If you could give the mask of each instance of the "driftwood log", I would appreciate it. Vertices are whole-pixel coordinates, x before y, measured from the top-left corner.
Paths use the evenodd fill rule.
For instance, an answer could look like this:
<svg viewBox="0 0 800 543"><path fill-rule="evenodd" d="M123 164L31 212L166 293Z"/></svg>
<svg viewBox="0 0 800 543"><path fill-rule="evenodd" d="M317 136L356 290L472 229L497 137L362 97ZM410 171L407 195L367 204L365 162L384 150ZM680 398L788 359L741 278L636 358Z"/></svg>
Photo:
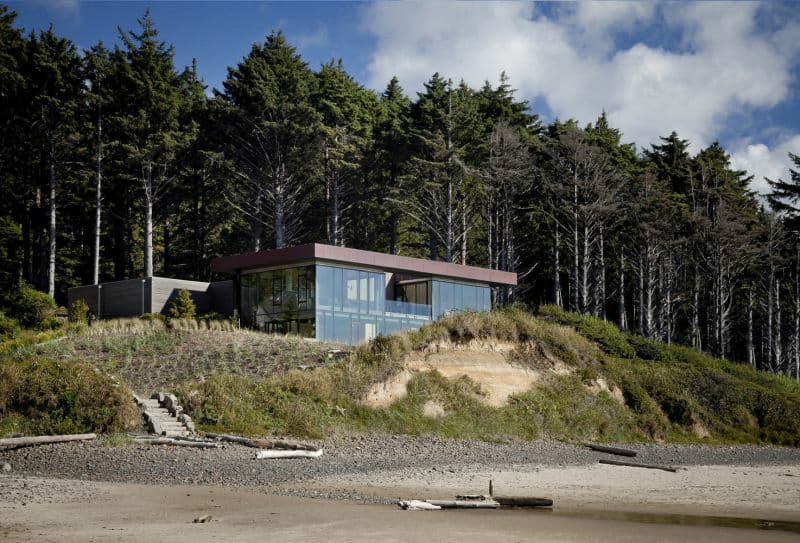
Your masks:
<svg viewBox="0 0 800 543"><path fill-rule="evenodd" d="M553 500L547 498L527 497L505 496L494 496L493 499L503 507L553 507Z"/></svg>
<svg viewBox="0 0 800 543"><path fill-rule="evenodd" d="M494 509L498 508L500 504L498 502L491 500L434 500L430 499L425 501L430 504L438 506L444 509Z"/></svg>
<svg viewBox="0 0 800 543"><path fill-rule="evenodd" d="M170 438L157 438L150 440L143 440L152 445L166 445L187 447L208 449L211 448L218 448L219 445L215 443L196 441L183 440Z"/></svg>
<svg viewBox="0 0 800 543"><path fill-rule="evenodd" d="M97 438L96 434L92 433L88 434L78 434L66 435L44 436L21 437L0 439L0 447L9 448L13 448L39 445L74 441L93 440Z"/></svg>
<svg viewBox="0 0 800 543"><path fill-rule="evenodd" d="M222 434L206 433L206 437L212 438L221 441L238 443L249 447L261 449L301 450L310 451L316 451L320 449L312 445L300 442L290 440L270 439L253 439L240 436Z"/></svg>
<svg viewBox="0 0 800 543"><path fill-rule="evenodd" d="M586 447L595 451L607 453L621 456L632 457L636 457L637 452L632 450L606 446L589 443L584 443Z"/></svg>
<svg viewBox="0 0 800 543"><path fill-rule="evenodd" d="M640 468L653 469L666 471L675 473L678 469L668 466L655 465L635 463L605 459L600 459L598 463L619 466L635 467Z"/></svg>
<svg viewBox="0 0 800 543"><path fill-rule="evenodd" d="M261 450L257 452L256 459L294 458L317 458L323 455L322 449L312 451L304 450L284 450L271 449L267 450Z"/></svg>

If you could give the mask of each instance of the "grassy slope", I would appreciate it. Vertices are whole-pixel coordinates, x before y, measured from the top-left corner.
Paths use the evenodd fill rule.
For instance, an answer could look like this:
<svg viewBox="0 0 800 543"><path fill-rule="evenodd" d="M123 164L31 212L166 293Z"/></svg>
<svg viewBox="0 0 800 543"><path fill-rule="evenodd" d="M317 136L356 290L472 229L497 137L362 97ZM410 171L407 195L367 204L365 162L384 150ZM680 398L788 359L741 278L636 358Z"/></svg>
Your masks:
<svg viewBox="0 0 800 543"><path fill-rule="evenodd" d="M78 334L40 346L25 345L6 350L5 365L32 359L70 360L76 357L118 377L142 393L154 387L175 386L185 405L202 428L247 434L275 433L318 437L334 431L373 431L418 434L426 433L494 440L512 438L530 439L545 436L568 440L593 439L615 441L648 440L773 443L800 446L800 385L790 379L758 372L681 347L665 345L625 333L602 321L544 306L537 317L512 309L487 313L454 315L407 335L379 339L355 350L349 358L337 364L324 365L328 345L245 332L167 330L156 325L144 330L95 335ZM465 378L451 382L434 372L417 374L409 384L407 397L384 409L368 409L357 402L368 388L399 370L404 353L444 341L463 342L475 338L492 338L518 343L513 362L543 369L560 360L574 369L570 375L554 376L531 391L513 396L503 408L488 408L481 400L481 387ZM602 377L623 390L624 406L605 392L593 393L585 386ZM444 407L446 415L438 418L423 416L423 405L432 399ZM9 392L0 388L0 434L8 417ZM292 369L300 365L316 367L306 371Z"/></svg>

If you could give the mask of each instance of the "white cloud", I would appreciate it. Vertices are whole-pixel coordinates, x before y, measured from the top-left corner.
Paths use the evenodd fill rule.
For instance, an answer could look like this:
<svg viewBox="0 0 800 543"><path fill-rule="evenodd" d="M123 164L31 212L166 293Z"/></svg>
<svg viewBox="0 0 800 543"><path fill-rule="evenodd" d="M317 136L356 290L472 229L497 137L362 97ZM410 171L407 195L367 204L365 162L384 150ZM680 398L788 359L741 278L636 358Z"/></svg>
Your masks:
<svg viewBox="0 0 800 543"><path fill-rule="evenodd" d="M780 139L772 148L763 143L748 143L740 144L731 154L731 163L734 168L746 170L754 176L751 186L752 189L761 194L765 194L770 191L768 184L764 178L790 180L789 169L794 166L788 156L789 152L800 156L800 133Z"/></svg>
<svg viewBox="0 0 800 543"><path fill-rule="evenodd" d="M627 139L644 146L674 130L691 141L695 150L716 140L727 116L733 112L773 106L788 97L792 63L789 37L756 32L753 25L760 5L746 3L670 4L663 9L636 2L580 4L573 9L555 10L558 15L537 14L534 3L371 3L364 11L364 27L376 37L376 46L368 68L371 86L379 90L396 74L409 91L418 90L435 71L478 87L487 79L495 83L504 69L523 99L543 98L555 115L590 123L605 109L612 123L623 130ZM638 28L644 22L657 21L684 40L674 47L657 47L639 42L619 51L591 52L586 44L613 44L613 36Z"/></svg>
<svg viewBox="0 0 800 543"><path fill-rule="evenodd" d="M301 51L309 49L316 48L326 45L329 40L329 34L328 27L320 24L316 29L310 32L302 33L295 40L297 46Z"/></svg>

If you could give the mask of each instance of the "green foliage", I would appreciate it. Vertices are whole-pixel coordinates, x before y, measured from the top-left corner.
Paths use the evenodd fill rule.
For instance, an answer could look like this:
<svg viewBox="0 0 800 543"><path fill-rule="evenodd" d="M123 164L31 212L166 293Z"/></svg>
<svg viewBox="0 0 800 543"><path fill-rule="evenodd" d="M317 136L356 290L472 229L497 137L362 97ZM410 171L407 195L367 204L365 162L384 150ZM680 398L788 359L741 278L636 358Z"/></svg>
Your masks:
<svg viewBox="0 0 800 543"><path fill-rule="evenodd" d="M575 327L582 335L595 342L609 355L625 358L633 358L636 354L634 349L629 342L625 334L614 325L606 321L591 316L568 312L554 305L544 305L539 308L538 314L542 317L558 323Z"/></svg>
<svg viewBox="0 0 800 543"><path fill-rule="evenodd" d="M69 309L69 318L70 322L77 323L88 323L88 318L89 308L83 299L76 299L71 305Z"/></svg>
<svg viewBox="0 0 800 543"><path fill-rule="evenodd" d="M26 284L22 284L11 300L10 309L10 314L19 321L21 325L28 328L47 329L57 327L53 326L57 307L55 301L47 294L36 290Z"/></svg>
<svg viewBox="0 0 800 543"><path fill-rule="evenodd" d="M0 340L4 340L16 338L19 334L21 329L19 323L14 319L5 315L4 313L0 312Z"/></svg>
<svg viewBox="0 0 800 543"><path fill-rule="evenodd" d="M15 424L5 423L27 432L37 434L60 434L130 430L138 421L138 414L131 395L125 386L79 361L56 361L44 358L35 358L22 361L4 361L0 368L0 420L13 419Z"/></svg>
<svg viewBox="0 0 800 543"><path fill-rule="evenodd" d="M181 289L173 300L169 311L169 315L171 318L192 319L195 317L196 307L189 291L185 289Z"/></svg>

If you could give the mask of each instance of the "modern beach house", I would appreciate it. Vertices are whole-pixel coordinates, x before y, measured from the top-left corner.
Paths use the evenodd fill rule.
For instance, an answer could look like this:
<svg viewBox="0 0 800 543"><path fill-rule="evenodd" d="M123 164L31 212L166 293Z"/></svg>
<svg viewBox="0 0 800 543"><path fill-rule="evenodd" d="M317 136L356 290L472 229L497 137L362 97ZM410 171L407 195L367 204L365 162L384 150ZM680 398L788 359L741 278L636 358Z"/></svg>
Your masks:
<svg viewBox="0 0 800 543"><path fill-rule="evenodd" d="M212 260L212 271L228 273L234 276L234 303L243 325L271 332L295 333L306 337L357 344L381 334L389 334L416 328L451 311L468 310L486 310L491 308L491 287L497 285L516 285L516 274L494 270L320 244L309 244L288 248L222 257Z"/></svg>
<svg viewBox="0 0 800 543"><path fill-rule="evenodd" d="M231 279L210 283L156 277L77 287L69 290L69 303L82 298L97 318L134 316L152 312L165 312L180 289L188 289L201 313L208 311L237 316L242 326L274 333L289 333L311 338L357 344L379 335L414 329L451 311L491 309L491 287L516 285L517 274L482 268L320 244L307 244L293 247L220 257L211 261L212 271L229 275Z"/></svg>

